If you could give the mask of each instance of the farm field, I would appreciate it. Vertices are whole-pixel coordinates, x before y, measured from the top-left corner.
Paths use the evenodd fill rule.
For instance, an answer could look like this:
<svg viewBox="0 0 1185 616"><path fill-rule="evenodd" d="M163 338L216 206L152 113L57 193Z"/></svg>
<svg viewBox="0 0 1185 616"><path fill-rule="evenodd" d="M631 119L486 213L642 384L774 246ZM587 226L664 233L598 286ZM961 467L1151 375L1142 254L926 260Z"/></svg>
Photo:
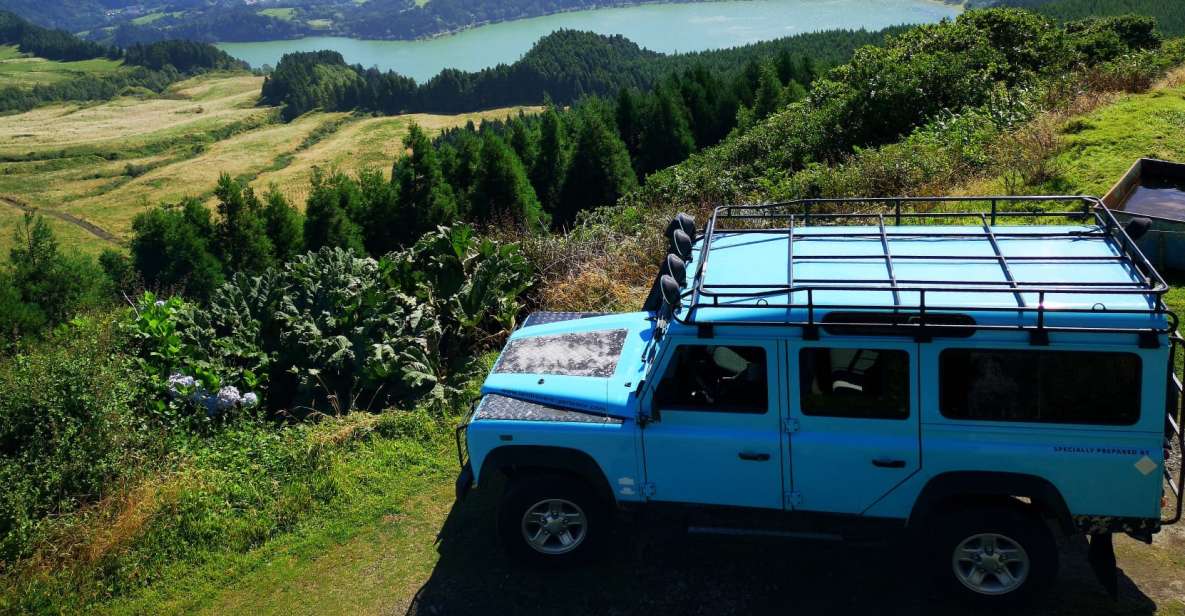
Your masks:
<svg viewBox="0 0 1185 616"><path fill-rule="evenodd" d="M249 181L256 189L265 190L274 184L302 207L313 167L355 172L370 166L389 172L392 162L401 153L403 137L413 121L431 132L519 112L517 108L451 116L418 114L383 118L356 117L343 113L310 113L288 124L280 123L275 109L255 106L263 78L246 74L212 74L177 83L163 97L150 99L123 98L100 104L68 104L43 107L21 114L0 116L0 199L0 229L0 255L6 254L12 240L9 230L21 214L16 204L53 211L89 222L114 237L114 243L56 217L50 221L64 245L94 254L127 238L133 217L147 207L188 197L209 198L221 172Z"/></svg>
<svg viewBox="0 0 1185 616"><path fill-rule="evenodd" d="M416 124L430 133L461 125L471 121L477 124L486 119L503 118L513 114L535 112L538 108L523 107L455 115L411 114L394 117L379 117L346 120L342 126L325 138L295 154L289 164L277 170L261 173L251 185L258 191L265 190L274 185L293 202L303 205L308 193L308 179L314 167L352 173L369 168L380 169L389 178L393 161L403 153L402 141L412 124Z"/></svg>
<svg viewBox="0 0 1185 616"><path fill-rule="evenodd" d="M122 62L102 58L70 62L52 61L23 54L14 46L4 45L0 47L0 87L11 86L31 88L35 85L53 83L86 74L95 75L116 71L122 67Z"/></svg>

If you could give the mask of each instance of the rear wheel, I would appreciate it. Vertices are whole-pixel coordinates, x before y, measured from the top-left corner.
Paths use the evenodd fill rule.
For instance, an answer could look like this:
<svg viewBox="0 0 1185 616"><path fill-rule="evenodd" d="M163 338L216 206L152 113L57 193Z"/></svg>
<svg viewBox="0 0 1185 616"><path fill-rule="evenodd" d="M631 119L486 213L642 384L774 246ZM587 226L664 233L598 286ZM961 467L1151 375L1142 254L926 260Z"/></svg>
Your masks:
<svg viewBox="0 0 1185 616"><path fill-rule="evenodd" d="M1022 600L1051 583L1056 574L1058 563L1056 543L1044 521L1036 514L1017 507L993 507L982 509L956 511L944 522L933 552L933 564L937 575L947 588L966 599L984 603L1001 603Z"/></svg>
<svg viewBox="0 0 1185 616"><path fill-rule="evenodd" d="M585 483L578 479L556 475L527 476L514 481L508 488L499 506L498 527L501 542L510 555L523 562L544 565L566 564L585 560L595 553L608 535L610 520L608 508Z"/></svg>

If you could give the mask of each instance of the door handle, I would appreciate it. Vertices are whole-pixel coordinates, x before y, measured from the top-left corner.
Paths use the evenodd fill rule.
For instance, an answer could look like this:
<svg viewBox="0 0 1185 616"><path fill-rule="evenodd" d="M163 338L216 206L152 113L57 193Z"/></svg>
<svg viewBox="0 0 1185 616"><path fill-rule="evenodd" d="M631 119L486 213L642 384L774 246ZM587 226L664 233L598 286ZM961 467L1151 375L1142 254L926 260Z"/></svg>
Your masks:
<svg viewBox="0 0 1185 616"><path fill-rule="evenodd" d="M905 460L879 458L873 460L872 464L877 467L884 468L904 468L906 464Z"/></svg>
<svg viewBox="0 0 1185 616"><path fill-rule="evenodd" d="M771 458L769 453L765 453L747 452L743 451L738 454L738 456L741 460L752 461L767 461Z"/></svg>

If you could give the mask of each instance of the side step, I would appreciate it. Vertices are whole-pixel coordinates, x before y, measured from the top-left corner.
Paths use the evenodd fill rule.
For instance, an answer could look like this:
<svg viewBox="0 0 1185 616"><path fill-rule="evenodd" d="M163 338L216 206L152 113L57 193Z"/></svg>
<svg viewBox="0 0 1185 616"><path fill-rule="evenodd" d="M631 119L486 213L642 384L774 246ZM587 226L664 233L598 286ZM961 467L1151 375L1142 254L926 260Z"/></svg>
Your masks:
<svg viewBox="0 0 1185 616"><path fill-rule="evenodd" d="M844 537L837 534L817 532L793 531L785 531L769 529L752 529L725 527L689 526L687 532L691 534L702 534L707 535L730 536L776 537L781 538L826 541L843 541Z"/></svg>

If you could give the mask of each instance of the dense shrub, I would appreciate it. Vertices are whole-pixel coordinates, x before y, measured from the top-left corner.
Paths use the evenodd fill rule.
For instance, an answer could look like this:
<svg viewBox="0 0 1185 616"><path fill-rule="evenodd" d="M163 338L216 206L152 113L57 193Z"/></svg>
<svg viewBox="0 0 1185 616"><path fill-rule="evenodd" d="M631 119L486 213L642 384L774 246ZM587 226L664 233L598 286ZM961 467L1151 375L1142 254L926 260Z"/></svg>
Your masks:
<svg viewBox="0 0 1185 616"><path fill-rule="evenodd" d="M38 215L26 214L13 231L14 245L10 252L8 262L0 264L0 352L23 336L35 334L44 329L66 321L80 310L98 305L104 301L110 291L107 279L94 261L81 255L65 253L60 250L55 236L45 219Z"/></svg>
<svg viewBox="0 0 1185 616"><path fill-rule="evenodd" d="M144 370L155 378L160 413L195 416L198 422L223 417L222 410L195 406L191 395L176 396L178 375L196 380L190 385L210 394L231 386L238 393L264 391L267 408L298 418L313 412L340 414L356 408L377 409L427 398L441 402L448 390L446 378L466 365L474 351L493 336L513 327L519 308L518 300L530 282L529 267L516 246L476 238L471 227L459 226L430 233L410 248L373 260L339 248L325 247L253 276L240 273L216 290L205 307L146 295L131 326ZM228 410L250 407L231 405Z"/></svg>
<svg viewBox="0 0 1185 616"><path fill-rule="evenodd" d="M187 199L177 206L162 206L137 215L132 224L133 236L130 247L134 265L146 285L152 288L167 290L184 290L193 297L206 298L223 282L222 265L215 254L214 237L215 224L208 210L197 199Z"/></svg>
<svg viewBox="0 0 1185 616"><path fill-rule="evenodd" d="M136 271L144 284L150 289L184 293L189 297L204 300L227 278L238 272L258 273L280 260L289 258L302 249L302 216L274 189L261 201L251 188L223 173L215 190L217 218L198 199L188 198L175 205L162 205L137 215L132 224L131 257Z"/></svg>
<svg viewBox="0 0 1185 616"><path fill-rule="evenodd" d="M119 353L106 318L79 318L45 344L0 363L0 483L5 487L0 492L0 564L25 554L40 518L50 513L69 511L98 497L109 482L127 472L130 452L144 447L147 434L136 410L143 404L142 374Z"/></svg>

